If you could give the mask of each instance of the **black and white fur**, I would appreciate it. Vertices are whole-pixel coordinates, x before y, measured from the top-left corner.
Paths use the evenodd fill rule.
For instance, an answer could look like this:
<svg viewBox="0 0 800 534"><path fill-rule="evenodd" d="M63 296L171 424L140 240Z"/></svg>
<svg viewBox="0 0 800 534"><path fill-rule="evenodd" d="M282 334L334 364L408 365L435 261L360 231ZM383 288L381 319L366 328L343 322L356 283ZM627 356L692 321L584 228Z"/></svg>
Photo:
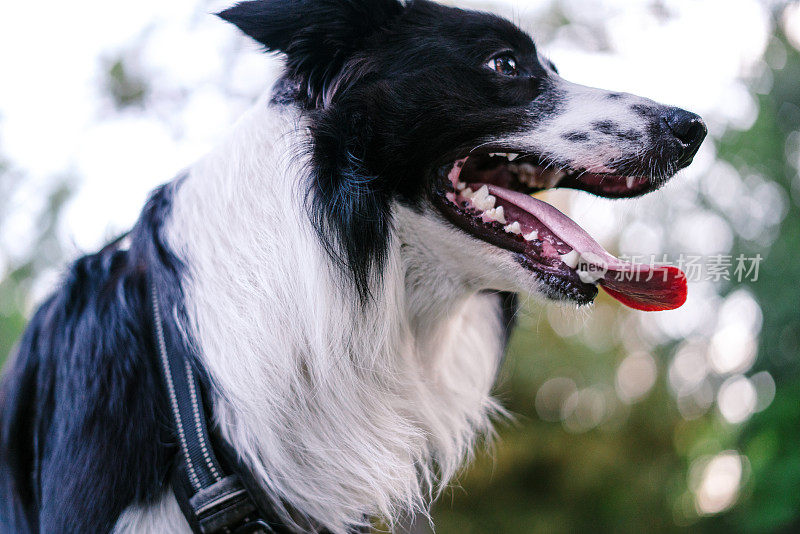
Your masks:
<svg viewBox="0 0 800 534"><path fill-rule="evenodd" d="M274 87L245 114L217 148L172 182L155 191L128 239L74 262L57 291L37 311L7 366L0 396L0 529L4 532L188 532L167 480L177 450L158 373L147 303L147 283L156 283L169 328L177 328L198 367L208 375L214 424L272 498L286 506L286 517L305 528L344 533L378 514L391 521L408 512L424 512L438 490L452 478L500 408L490 394L505 345L514 291L562 297L506 251L479 240L447 222L431 202L437 169L475 147L493 145L543 153L554 161L599 169L638 162L661 177L674 171L661 143L659 160L647 152L662 134L652 117L660 107L647 99L577 86L564 81L538 53L529 37L504 19L418 0L259 0L243 3L220 14L271 50L285 53L287 71ZM525 76L509 80L486 67L487 59L504 50L513 51Z"/></svg>

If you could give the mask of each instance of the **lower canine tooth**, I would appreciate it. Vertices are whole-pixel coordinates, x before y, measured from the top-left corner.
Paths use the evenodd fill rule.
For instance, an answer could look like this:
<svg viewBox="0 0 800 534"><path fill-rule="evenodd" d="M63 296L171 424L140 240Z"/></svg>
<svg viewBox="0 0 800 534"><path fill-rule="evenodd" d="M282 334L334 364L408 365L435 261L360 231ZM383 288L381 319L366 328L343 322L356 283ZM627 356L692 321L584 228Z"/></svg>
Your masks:
<svg viewBox="0 0 800 534"><path fill-rule="evenodd" d="M516 222L516 221L504 227L504 230L509 233L516 234L521 234L521 228L519 222Z"/></svg>
<svg viewBox="0 0 800 534"><path fill-rule="evenodd" d="M495 197L491 195L484 197L479 197L477 193L476 193L472 200L476 208L482 211L490 210L494 207L496 199Z"/></svg>
<svg viewBox="0 0 800 534"><path fill-rule="evenodd" d="M581 270L577 270L577 273L582 282L588 284L593 284L597 282L603 276L599 273L594 273L586 271Z"/></svg>
<svg viewBox="0 0 800 534"><path fill-rule="evenodd" d="M561 255L560 256L563 262L569 267L574 270L577 265L580 259L580 254L575 250L573 250L568 253Z"/></svg>
<svg viewBox="0 0 800 534"><path fill-rule="evenodd" d="M532 241L538 239L538 231L534 230L529 233L530 234L523 235L523 238L527 241Z"/></svg>
<svg viewBox="0 0 800 534"><path fill-rule="evenodd" d="M490 209L484 212L483 215L492 220L505 224L506 222L504 215L504 211L502 206L498 206L498 207Z"/></svg>
<svg viewBox="0 0 800 534"><path fill-rule="evenodd" d="M627 188L630 189L633 187L633 186L635 178L634 176L629 176L626 178Z"/></svg>

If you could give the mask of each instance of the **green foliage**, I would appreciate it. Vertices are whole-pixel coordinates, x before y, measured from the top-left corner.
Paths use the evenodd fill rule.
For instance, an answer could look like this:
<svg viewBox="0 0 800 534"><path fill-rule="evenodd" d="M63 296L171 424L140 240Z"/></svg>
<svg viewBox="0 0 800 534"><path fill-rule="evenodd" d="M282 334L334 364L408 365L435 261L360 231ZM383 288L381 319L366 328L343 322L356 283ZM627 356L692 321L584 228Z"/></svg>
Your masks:
<svg viewBox="0 0 800 534"><path fill-rule="evenodd" d="M729 159L742 168L755 169L769 177L785 191L792 204L780 230L779 236L766 255L759 280L750 286L761 305L764 319L757 366L771 372L777 383L776 396L769 409L755 415L743 432L740 445L750 460L752 472L748 495L731 516L742 532L764 533L800 531L800 385L800 287L796 282L800 277L800 264L796 261L800 246L800 218L797 169L785 158L788 142L798 129L800 114L800 54L782 38L779 42L787 49L787 61L784 68L774 71L774 84L771 92L759 98L760 116L751 131L727 134L720 147L721 156Z"/></svg>
<svg viewBox="0 0 800 534"><path fill-rule="evenodd" d="M758 95L759 115L750 130L727 132L718 143L718 157L733 164L744 177L754 172L780 186L792 203L775 242L736 240L733 254L763 254L758 281L746 283L762 307L763 322L756 370L768 370L777 382L777 395L768 409L755 415L742 429L725 423L713 413L694 421L683 421L664 382L664 365L659 370L660 381L646 399L632 406L619 423L577 435L567 432L560 424L542 422L534 409L535 390L557 370L577 380L613 383L611 372L625 353L620 345L600 352L579 341L559 338L543 320L521 327L514 336L501 395L517 418L517 423L502 426L497 444L487 453L482 453L461 479L461 486L447 493L438 506L435 516L438 534L500 532L506 533L639 532L800 532L800 332L800 262L796 261L800 248L800 179L786 156L787 143L800 124L800 55L782 37L778 44L788 51L786 65L772 72L773 87L769 94ZM738 448L749 460L749 476L737 505L731 511L707 518L697 517L688 485L688 472L692 460L725 448Z"/></svg>
<svg viewBox="0 0 800 534"><path fill-rule="evenodd" d="M144 80L132 73L124 60L120 58L111 62L106 70L107 74L106 85L107 92L112 98L117 109L142 105L147 93L147 86Z"/></svg>
<svg viewBox="0 0 800 534"><path fill-rule="evenodd" d="M626 354L624 322L630 314L602 295L580 329L566 333L554 329L543 306L525 306L496 393L514 417L499 422L498 436L461 477L456 486L441 497L434 513L438 534L498 532L516 534L591 532L800 532L800 332L800 261L800 184L795 167L787 160L787 145L800 147L800 55L779 34L777 44L787 51L785 66L771 71L772 91L758 96L759 117L748 131L729 131L717 142L717 157L732 164L744 176L754 172L780 187L791 205L774 241L737 239L733 253L763 254L758 281L745 283L762 307L763 319L756 370L768 370L777 383L776 397L769 407L740 428L723 422L714 412L689 422L681 416L665 381L670 347L662 347L656 356L659 380L646 397L631 405L614 400L615 370ZM5 271L0 270L0 363L23 331L34 285L41 274L58 266L64 256L56 231L61 211L70 194L69 181L46 193L49 201L40 214L24 258L5 256ZM729 448L736 448L748 457L747 480L738 504L728 512L705 518L697 517L689 485L689 468L696 459ZM543 422L535 410L537 392L544 382L556 376L569 378L580 388L594 388L605 396L611 415L594 429L581 432L569 431L562 422ZM105 85L117 108L143 105L148 85L133 74L125 59L118 58L107 63ZM15 188L26 178L0 161L0 230L7 223L8 203ZM568 23L557 11L548 25L552 29Z"/></svg>
<svg viewBox="0 0 800 534"><path fill-rule="evenodd" d="M9 354L21 333L27 320L25 312L31 305L29 298L33 285L43 272L57 268L62 261L63 251L57 235L57 228L63 207L71 194L70 181L66 179L46 193L47 201L38 216L35 235L29 236L31 240L24 258L8 258L6 272L0 271L0 367ZM21 175L0 168L0 182L6 202L11 196L11 191L25 178ZM10 208L6 205L0 204L0 225L4 220L4 216Z"/></svg>

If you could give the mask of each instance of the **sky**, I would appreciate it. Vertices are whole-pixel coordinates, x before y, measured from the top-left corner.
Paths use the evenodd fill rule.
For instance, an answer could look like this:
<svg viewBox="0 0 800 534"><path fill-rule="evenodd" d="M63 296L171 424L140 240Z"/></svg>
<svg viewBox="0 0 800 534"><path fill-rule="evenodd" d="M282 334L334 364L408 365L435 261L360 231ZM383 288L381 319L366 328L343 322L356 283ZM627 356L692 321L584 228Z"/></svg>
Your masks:
<svg viewBox="0 0 800 534"><path fill-rule="evenodd" d="M3 241L8 254L21 253L44 187L68 176L77 190L63 221L62 236L77 251L94 249L111 235L132 225L149 189L169 179L209 149L262 90L268 87L278 68L275 60L210 13L226 4L176 0L166 3L147 0L131 4L111 4L97 0L78 0L74 2L15 2L4 8L0 31L0 68L6 81L0 85L0 151L27 179L12 201L12 219L6 223ZM755 104L738 78L754 67L767 44L768 21L765 6L753 0L694 0L661 2L666 18L653 17L652 1L610 0L569 0L562 2L566 15L576 23L549 35L541 48L555 61L564 76L576 82L635 93L701 113L710 125L713 134L729 126L745 128L755 119ZM104 69L116 58L124 58L152 87L144 109L117 112L104 91ZM549 0L460 4L484 6L508 15L537 37L536 19L551 6ZM592 31L599 19L605 21L605 36ZM579 218L586 207L579 205L574 215ZM601 234L610 225L596 222Z"/></svg>

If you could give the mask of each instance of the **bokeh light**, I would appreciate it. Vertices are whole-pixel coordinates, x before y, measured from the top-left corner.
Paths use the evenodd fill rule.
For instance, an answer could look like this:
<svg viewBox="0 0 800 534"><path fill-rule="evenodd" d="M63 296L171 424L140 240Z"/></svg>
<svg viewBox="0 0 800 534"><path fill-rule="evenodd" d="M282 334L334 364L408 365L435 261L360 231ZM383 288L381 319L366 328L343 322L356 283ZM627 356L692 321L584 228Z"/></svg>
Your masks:
<svg viewBox="0 0 800 534"><path fill-rule="evenodd" d="M466 472L463 485L439 512L440 532L593 532L601 519L618 531L671 531L676 525L714 533L729 524L709 522L732 512L783 474L791 481L800 477L784 418L796 418L800 332L796 307L779 311L776 302L787 295L800 297L793 277L773 274L766 282L709 278L706 264L690 277L688 302L678 310L654 314L633 313L601 295L591 308L536 303L523 295L518 327L498 388L498 395L518 418L501 431L490 460ZM279 61L209 14L231 2L191 0L114 5L96 0L45 3L16 2L4 7L0 35L0 56L0 310L0 360L18 335L26 317L56 281L66 261L99 245L134 222L149 189L167 180L208 150L276 76ZM565 211L614 254L678 261L681 256L762 255L766 267L784 260L780 272L794 267L800 238L795 229L800 201L800 67L800 2L744 0L473 0L448 3L498 11L532 32L541 51L554 60L563 76L575 82L635 93L701 113L711 134L691 165L660 191L634 201L614 201L568 191L548 192L547 200ZM735 524L749 532L781 531L749 526L752 509ZM800 510L787 489L783 510Z"/></svg>
<svg viewBox="0 0 800 534"><path fill-rule="evenodd" d="M693 480L691 485L694 492L697 511L702 514L714 514L725 510L734 504L743 481L744 471L744 461L741 455L734 451L724 451L713 457L706 457L696 460L692 467L690 476Z"/></svg>

